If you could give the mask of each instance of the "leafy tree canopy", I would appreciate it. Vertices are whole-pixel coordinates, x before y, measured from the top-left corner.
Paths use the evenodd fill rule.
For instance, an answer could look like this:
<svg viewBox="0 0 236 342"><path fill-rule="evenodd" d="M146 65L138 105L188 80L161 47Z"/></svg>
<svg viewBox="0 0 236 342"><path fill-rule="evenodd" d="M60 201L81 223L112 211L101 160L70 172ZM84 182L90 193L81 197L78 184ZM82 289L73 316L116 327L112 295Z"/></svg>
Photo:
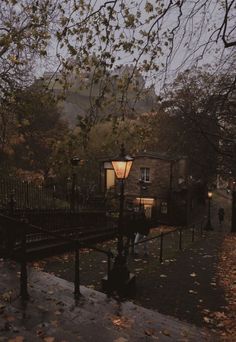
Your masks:
<svg viewBox="0 0 236 342"><path fill-rule="evenodd" d="M35 56L50 61L50 57L54 56L54 72L59 70L68 76L74 68L79 72L88 68L92 69L94 82L100 77L106 79L108 71L128 63L133 63L133 69L128 76L123 85L123 95L120 108L125 111L126 91L137 69L141 71L150 83L155 83L163 73L167 76L168 72L173 70L172 66L179 68L184 65L192 65L207 56L217 56L221 65L234 59L236 42L235 35L235 0L196 0L192 1L182 0L130 0L113 0L107 1L73 0L58 1L54 0L2 0L1 4L0 27L1 32L0 49L0 60L1 68L0 81L2 92L6 92L13 86L22 84ZM68 87L68 79L63 81L63 86ZM175 59L178 64L173 64Z"/></svg>

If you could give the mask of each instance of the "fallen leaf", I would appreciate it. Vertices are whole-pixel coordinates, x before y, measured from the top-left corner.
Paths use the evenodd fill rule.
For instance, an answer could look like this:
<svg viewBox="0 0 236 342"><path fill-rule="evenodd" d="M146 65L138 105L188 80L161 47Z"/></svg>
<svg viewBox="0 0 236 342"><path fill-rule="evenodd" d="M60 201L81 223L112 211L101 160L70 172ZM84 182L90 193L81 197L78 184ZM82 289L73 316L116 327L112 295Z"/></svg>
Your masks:
<svg viewBox="0 0 236 342"><path fill-rule="evenodd" d="M198 275L194 272L193 272L189 275L192 277L196 277Z"/></svg>
<svg viewBox="0 0 236 342"><path fill-rule="evenodd" d="M206 323L210 323L211 320L207 317L203 317L203 319Z"/></svg>
<svg viewBox="0 0 236 342"><path fill-rule="evenodd" d="M11 322L15 321L15 317L10 315L6 315L5 317L4 315L5 320L9 322Z"/></svg>
<svg viewBox="0 0 236 342"><path fill-rule="evenodd" d="M8 340L8 342L23 342L24 341L24 337L22 336L15 336L17 337Z"/></svg>
<svg viewBox="0 0 236 342"><path fill-rule="evenodd" d="M54 320L50 322L52 326L57 327L58 327L59 322L56 320Z"/></svg>
<svg viewBox="0 0 236 342"><path fill-rule="evenodd" d="M153 329L147 329L144 331L145 335L149 336L153 336L155 334L155 330Z"/></svg>
<svg viewBox="0 0 236 342"><path fill-rule="evenodd" d="M55 341L55 337L47 336L49 337L45 337L43 340L43 341L48 342L54 342Z"/></svg>
<svg viewBox="0 0 236 342"><path fill-rule="evenodd" d="M55 310L55 315L61 315L61 311L57 310L56 312Z"/></svg>
<svg viewBox="0 0 236 342"><path fill-rule="evenodd" d="M127 319L129 318L116 316L114 317L112 317L111 320L113 324L114 325L119 328L131 328L132 324L133 324L133 320Z"/></svg>
<svg viewBox="0 0 236 342"><path fill-rule="evenodd" d="M197 294L197 291L191 290L189 290L189 293L192 294Z"/></svg>
<svg viewBox="0 0 236 342"><path fill-rule="evenodd" d="M41 337L45 334L44 333L41 329L37 329L39 330L36 330L36 335L40 337Z"/></svg>
<svg viewBox="0 0 236 342"><path fill-rule="evenodd" d="M113 342L128 342L128 340L126 338L120 337L117 339L113 340Z"/></svg>
<svg viewBox="0 0 236 342"><path fill-rule="evenodd" d="M2 294L2 299L7 302L11 302L11 299L12 291L9 291Z"/></svg>
<svg viewBox="0 0 236 342"><path fill-rule="evenodd" d="M171 336L170 332L166 329L165 329L161 331L162 334L166 336Z"/></svg>

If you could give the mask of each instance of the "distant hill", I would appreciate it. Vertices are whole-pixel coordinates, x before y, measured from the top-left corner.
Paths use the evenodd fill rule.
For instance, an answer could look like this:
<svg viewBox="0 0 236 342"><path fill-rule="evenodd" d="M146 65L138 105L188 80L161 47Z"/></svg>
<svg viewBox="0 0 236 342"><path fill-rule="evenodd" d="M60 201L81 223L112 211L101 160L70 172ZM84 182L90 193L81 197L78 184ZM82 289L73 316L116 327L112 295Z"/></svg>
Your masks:
<svg viewBox="0 0 236 342"><path fill-rule="evenodd" d="M120 116L122 110L124 111L126 116L131 118L143 113L152 111L155 107L156 99L154 88L145 89L143 77L139 73L134 75L127 91L124 92L122 86L123 79L128 77L132 71L132 67L128 66L124 66L123 68L113 71L110 76L105 78L105 82L103 76L94 82L92 71L78 75L72 74L70 77L70 88L64 92L64 99L59 101L59 105L63 115L72 127L76 125L77 116L79 115L83 117L91 112L99 118L107 116ZM50 84L56 96L59 96L63 94L63 88L60 74L45 73L42 80L46 85L50 80Z"/></svg>

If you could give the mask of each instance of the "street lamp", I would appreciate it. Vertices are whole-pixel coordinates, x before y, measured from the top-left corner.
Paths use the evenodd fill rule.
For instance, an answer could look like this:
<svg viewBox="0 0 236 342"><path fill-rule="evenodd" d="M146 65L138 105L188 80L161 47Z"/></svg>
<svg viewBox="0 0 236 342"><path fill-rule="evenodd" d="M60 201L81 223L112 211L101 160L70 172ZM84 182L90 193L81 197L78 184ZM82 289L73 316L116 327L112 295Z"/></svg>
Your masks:
<svg viewBox="0 0 236 342"><path fill-rule="evenodd" d="M79 165L80 159L79 157L75 156L71 158L70 163L71 161L72 171L72 179L71 196L71 200L70 207L71 211L75 211L76 194L77 180L77 166Z"/></svg>
<svg viewBox="0 0 236 342"><path fill-rule="evenodd" d="M120 204L119 209L118 230L117 253L114 263L113 268L109 274L108 285L109 289L121 291L125 291L134 281L134 277L131 277L126 264L126 256L124 248L123 239L123 223L124 201L124 181L129 175L130 170L133 162L133 158L125 154L125 149L122 143L119 156L111 161L116 177L120 184Z"/></svg>
<svg viewBox="0 0 236 342"><path fill-rule="evenodd" d="M205 227L205 231L206 230L208 231L213 230L211 222L211 208L212 192L210 191L209 190L207 194L208 200L208 216L207 223Z"/></svg>

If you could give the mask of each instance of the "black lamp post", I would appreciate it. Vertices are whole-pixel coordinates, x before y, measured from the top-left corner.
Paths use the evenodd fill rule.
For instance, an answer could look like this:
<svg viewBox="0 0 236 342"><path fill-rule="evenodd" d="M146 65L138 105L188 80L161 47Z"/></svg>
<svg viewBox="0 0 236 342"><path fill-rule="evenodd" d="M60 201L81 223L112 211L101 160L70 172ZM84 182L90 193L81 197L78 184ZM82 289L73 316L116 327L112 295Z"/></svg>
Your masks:
<svg viewBox="0 0 236 342"><path fill-rule="evenodd" d="M208 198L208 215L207 222L205 227L205 231L206 230L208 231L213 230L211 222L211 208L212 192L210 191L209 190L207 194Z"/></svg>
<svg viewBox="0 0 236 342"><path fill-rule="evenodd" d="M79 157L75 156L71 158L72 174L72 178L71 195L71 200L70 207L71 211L75 211L76 194L77 180L77 166L79 165L80 159Z"/></svg>
<svg viewBox="0 0 236 342"><path fill-rule="evenodd" d="M119 156L111 161L116 176L119 181L120 185L120 204L119 209L118 230L117 253L114 263L113 268L110 273L109 277L108 286L110 290L115 290L120 291L126 290L126 288L132 280L126 264L126 257L124 248L123 237L123 227L124 221L123 223L124 201L124 181L128 176L133 162L133 158L125 154L125 150L122 144Z"/></svg>

